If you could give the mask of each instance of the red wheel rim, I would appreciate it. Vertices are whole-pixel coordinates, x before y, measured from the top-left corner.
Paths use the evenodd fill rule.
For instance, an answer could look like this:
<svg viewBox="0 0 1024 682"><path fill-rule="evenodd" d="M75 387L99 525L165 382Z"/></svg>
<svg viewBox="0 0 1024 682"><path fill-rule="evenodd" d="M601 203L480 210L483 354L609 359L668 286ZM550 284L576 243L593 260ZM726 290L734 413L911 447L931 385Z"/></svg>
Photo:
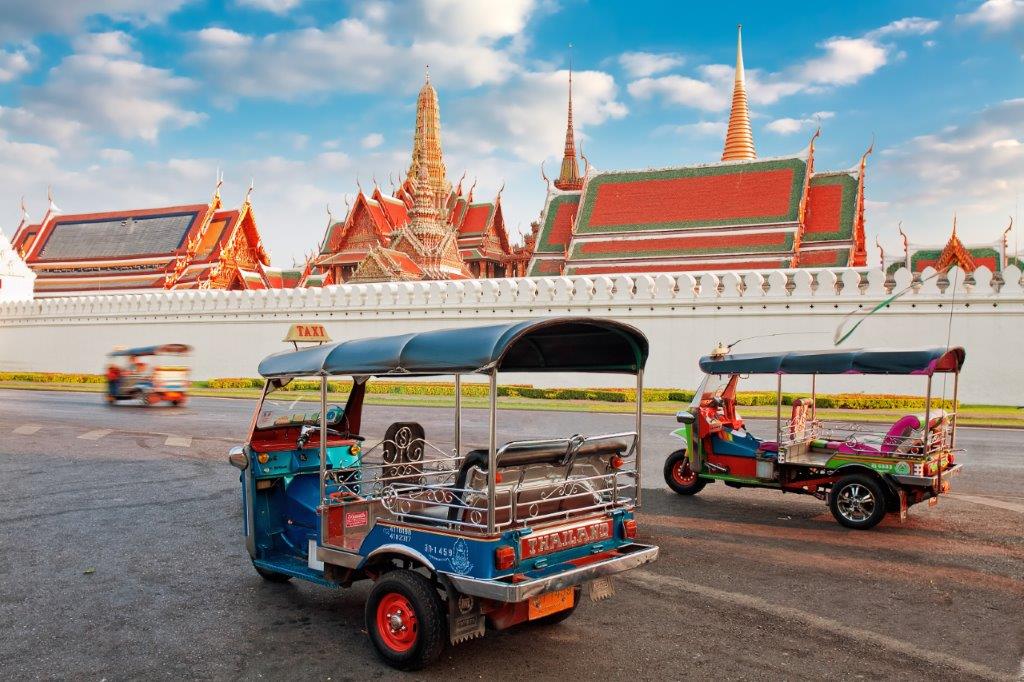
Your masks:
<svg viewBox="0 0 1024 682"><path fill-rule="evenodd" d="M689 466L688 460L683 459L673 467L672 472L673 478L677 484L684 486L692 485L696 481L697 475Z"/></svg>
<svg viewBox="0 0 1024 682"><path fill-rule="evenodd" d="M418 637L418 621L415 613L409 601L401 594L389 593L382 598L377 607L376 618L378 633L387 647L398 653L407 651L415 645Z"/></svg>

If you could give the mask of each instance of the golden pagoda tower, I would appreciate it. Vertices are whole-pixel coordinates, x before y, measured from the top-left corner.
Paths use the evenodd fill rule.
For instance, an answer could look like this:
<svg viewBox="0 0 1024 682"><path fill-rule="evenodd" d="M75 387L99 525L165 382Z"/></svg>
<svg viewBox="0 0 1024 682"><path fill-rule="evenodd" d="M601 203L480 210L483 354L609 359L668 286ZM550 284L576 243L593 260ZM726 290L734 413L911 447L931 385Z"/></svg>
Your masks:
<svg viewBox="0 0 1024 682"><path fill-rule="evenodd" d="M742 49L741 25L737 26L737 58L732 105L724 148L721 161L756 159L756 153L752 136L745 83Z"/></svg>
<svg viewBox="0 0 1024 682"><path fill-rule="evenodd" d="M422 161L426 165L427 175L426 188L420 187L420 192L427 188L432 194L435 204L439 208L445 205L452 187L448 181L442 155L440 113L437 93L430 82L428 66L424 84L419 92L417 100L416 123L412 160L407 176L420 184L418 164Z"/></svg>
<svg viewBox="0 0 1024 682"><path fill-rule="evenodd" d="M564 153L559 178L552 183L560 190L577 190L582 188L583 180L580 176L574 140L573 110L572 101L572 67L570 61L569 74L568 109Z"/></svg>

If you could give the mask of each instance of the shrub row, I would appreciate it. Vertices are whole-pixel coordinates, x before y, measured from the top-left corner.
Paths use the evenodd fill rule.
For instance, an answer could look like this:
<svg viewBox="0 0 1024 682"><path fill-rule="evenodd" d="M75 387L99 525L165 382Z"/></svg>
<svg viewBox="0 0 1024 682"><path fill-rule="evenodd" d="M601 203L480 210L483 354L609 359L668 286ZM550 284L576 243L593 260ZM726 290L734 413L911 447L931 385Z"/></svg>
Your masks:
<svg viewBox="0 0 1024 682"><path fill-rule="evenodd" d="M623 403L635 401L636 389L537 388L529 385L503 385L498 387L499 396L552 400L586 400ZM924 410L926 400L922 397L888 394L823 394L816 397L818 408L859 409L895 409ZM368 384L367 392L371 394L386 395L455 396L454 383L401 382L379 381ZM0 381L44 383L96 384L105 382L103 375L29 372L0 372ZM216 378L205 381L194 381L192 386L216 389L261 389L265 381L259 378ZM694 397L694 391L660 389L644 389L643 396L646 402L689 402ZM771 406L776 404L776 393L771 391L753 391L737 393L737 404L741 406ZM486 397L488 392L487 384L463 383L462 390L463 397ZM319 391L319 382L314 380L294 380L284 389L292 391ZM347 381L328 381L329 392L347 393L350 385ZM782 404L790 407L794 400L806 394L783 393ZM953 401L933 399L932 406L951 409Z"/></svg>
<svg viewBox="0 0 1024 682"><path fill-rule="evenodd" d="M78 374L56 373L24 372L0 372L0 381L12 381L42 383L62 383L79 384L102 383L105 381L104 376L97 374Z"/></svg>

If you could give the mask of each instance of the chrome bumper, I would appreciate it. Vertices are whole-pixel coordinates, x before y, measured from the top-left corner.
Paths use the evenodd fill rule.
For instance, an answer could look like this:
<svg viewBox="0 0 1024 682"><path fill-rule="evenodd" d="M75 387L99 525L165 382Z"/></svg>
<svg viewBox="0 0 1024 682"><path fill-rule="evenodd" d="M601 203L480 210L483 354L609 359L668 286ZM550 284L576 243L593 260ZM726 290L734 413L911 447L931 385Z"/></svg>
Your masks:
<svg viewBox="0 0 1024 682"><path fill-rule="evenodd" d="M541 594L573 586L579 585L594 579L623 572L654 561L658 558L659 548L655 546L636 544L619 547L618 552L629 552L614 557L552 575L516 583L509 583L497 580L477 579L462 575L443 573L457 591L464 594L504 602L520 602Z"/></svg>
<svg viewBox="0 0 1024 682"><path fill-rule="evenodd" d="M892 473L892 478L898 483L903 485L923 487L933 487L938 480L939 475L931 476L897 475ZM941 475L943 479L949 478L960 473L963 464L955 464L954 466L942 471Z"/></svg>

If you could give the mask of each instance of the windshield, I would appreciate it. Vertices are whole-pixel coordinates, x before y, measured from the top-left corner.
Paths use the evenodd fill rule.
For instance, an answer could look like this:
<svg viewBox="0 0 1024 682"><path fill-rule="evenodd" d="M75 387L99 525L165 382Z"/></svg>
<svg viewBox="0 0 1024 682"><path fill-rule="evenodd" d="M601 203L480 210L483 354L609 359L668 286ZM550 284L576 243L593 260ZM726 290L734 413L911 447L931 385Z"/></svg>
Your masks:
<svg viewBox="0 0 1024 682"><path fill-rule="evenodd" d="M690 404L691 409L700 407L702 403L706 405L712 399L716 397L722 397L728 387L732 377L729 375L706 375L700 386L697 390Z"/></svg>
<svg viewBox="0 0 1024 682"><path fill-rule="evenodd" d="M280 388L271 388L266 395L258 413L256 424L256 429L265 429L286 426L319 425L320 419L319 381L293 381ZM344 407L329 402L327 412L328 425L338 423L341 419Z"/></svg>

